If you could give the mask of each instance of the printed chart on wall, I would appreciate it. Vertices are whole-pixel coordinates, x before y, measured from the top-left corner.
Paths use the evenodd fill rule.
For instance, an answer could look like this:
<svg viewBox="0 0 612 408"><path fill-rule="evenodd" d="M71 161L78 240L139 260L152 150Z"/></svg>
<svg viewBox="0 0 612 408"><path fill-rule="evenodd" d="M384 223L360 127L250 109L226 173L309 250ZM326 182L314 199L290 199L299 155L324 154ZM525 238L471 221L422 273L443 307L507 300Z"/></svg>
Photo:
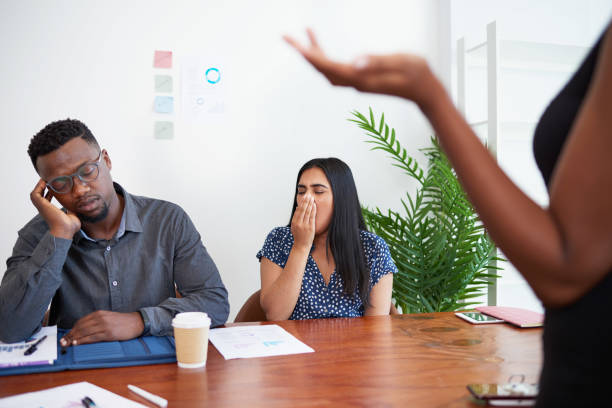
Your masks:
<svg viewBox="0 0 612 408"><path fill-rule="evenodd" d="M227 110L227 86L228 82L226 66L220 58L216 57L207 57L200 56L196 57L184 57L182 60L182 112L185 119L193 121L206 122L212 121L223 117Z"/></svg>

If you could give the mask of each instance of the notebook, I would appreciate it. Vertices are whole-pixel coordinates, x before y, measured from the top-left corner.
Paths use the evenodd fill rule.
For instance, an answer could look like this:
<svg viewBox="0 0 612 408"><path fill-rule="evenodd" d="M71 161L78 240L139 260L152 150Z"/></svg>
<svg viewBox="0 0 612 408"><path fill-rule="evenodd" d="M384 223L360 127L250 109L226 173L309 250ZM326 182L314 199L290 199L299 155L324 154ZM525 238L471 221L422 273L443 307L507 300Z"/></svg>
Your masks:
<svg viewBox="0 0 612 408"><path fill-rule="evenodd" d="M164 336L160 337L154 336L146 336L124 341L103 342L73 346L66 348L66 353L62 355L59 341L67 331L59 329L57 336L57 359L50 365L23 366L6 368L0 368L0 376L9 375L84 369L156 364L176 362L174 337Z"/></svg>
<svg viewBox="0 0 612 408"><path fill-rule="evenodd" d="M57 350L56 346L57 338L57 326L47 326L42 328L31 337L24 341L13 343L6 343L0 342L0 369L4 368L20 366L45 365L51 365L57 358ZM27 350L34 350L30 352Z"/></svg>

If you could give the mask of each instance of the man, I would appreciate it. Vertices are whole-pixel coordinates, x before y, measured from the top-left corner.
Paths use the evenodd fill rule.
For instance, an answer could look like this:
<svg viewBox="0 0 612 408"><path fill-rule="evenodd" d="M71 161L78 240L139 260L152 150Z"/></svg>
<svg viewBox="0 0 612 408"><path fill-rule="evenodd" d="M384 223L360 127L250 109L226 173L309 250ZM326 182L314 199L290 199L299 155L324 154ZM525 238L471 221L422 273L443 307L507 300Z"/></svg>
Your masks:
<svg viewBox="0 0 612 408"><path fill-rule="evenodd" d="M169 202L131 195L111 179L112 164L108 152L100 147L88 128L80 121L68 119L51 123L32 138L28 152L40 179L29 197L39 213L20 231L0 287L0 340L6 342L22 341L41 327L46 310L50 302L49 323L70 330L60 341L64 346L102 341L125 340L147 334L162 335L172 334L171 320L176 313L187 311L207 311L213 326L224 324L229 312L227 293L214 263L201 242L201 238L187 214L178 206ZM51 203L53 196L62 206L62 210Z"/></svg>

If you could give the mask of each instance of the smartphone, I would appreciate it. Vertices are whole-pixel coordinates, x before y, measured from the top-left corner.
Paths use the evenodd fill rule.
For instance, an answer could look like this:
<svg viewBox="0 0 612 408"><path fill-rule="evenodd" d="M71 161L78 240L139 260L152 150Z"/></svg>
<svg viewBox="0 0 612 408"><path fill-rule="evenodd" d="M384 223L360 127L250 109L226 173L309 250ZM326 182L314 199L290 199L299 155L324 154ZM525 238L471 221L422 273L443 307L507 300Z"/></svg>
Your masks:
<svg viewBox="0 0 612 408"><path fill-rule="evenodd" d="M460 312L455 314L456 316L461 318L473 324L479 324L498 323L502 323L505 321L477 312Z"/></svg>
<svg viewBox="0 0 612 408"><path fill-rule="evenodd" d="M467 387L471 394L476 398L480 400L535 400L538 393L538 384L520 383L508 383L506 384L469 384Z"/></svg>

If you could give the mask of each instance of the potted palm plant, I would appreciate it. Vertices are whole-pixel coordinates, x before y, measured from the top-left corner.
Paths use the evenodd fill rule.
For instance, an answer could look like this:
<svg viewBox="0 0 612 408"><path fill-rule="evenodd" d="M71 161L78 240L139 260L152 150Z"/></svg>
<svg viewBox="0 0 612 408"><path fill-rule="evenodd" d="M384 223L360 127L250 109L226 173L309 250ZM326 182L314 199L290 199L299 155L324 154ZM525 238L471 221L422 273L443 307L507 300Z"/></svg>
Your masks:
<svg viewBox="0 0 612 408"><path fill-rule="evenodd" d="M368 228L386 241L399 272L394 278L393 299L403 313L419 313L457 310L476 304L473 299L482 295L484 290L496 275L496 261L502 260L496 256L496 247L490 239L467 197L436 138L431 138L431 146L421 150L429 161L425 170L409 156L396 137L395 130L385 123L384 113L377 124L371 107L368 118L356 110L350 120L366 131L373 150L381 150L388 153L394 165L418 182L417 192L412 196L406 193L405 199L401 199L404 214L388 209L361 207Z"/></svg>

